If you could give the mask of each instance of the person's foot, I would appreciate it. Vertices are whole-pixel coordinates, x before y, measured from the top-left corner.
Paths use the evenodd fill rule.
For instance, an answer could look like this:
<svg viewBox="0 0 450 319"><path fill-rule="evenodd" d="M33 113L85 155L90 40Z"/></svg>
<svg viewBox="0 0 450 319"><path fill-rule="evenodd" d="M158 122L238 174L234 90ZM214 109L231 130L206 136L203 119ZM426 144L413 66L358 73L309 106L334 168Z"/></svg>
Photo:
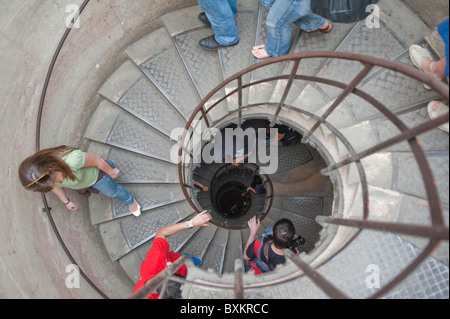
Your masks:
<svg viewBox="0 0 450 319"><path fill-rule="evenodd" d="M323 26L316 30L315 31L318 31L322 33L326 34L331 32L333 28L333 24L331 23L327 20L325 24ZM314 31L309 31L303 30L302 31L307 33L311 33Z"/></svg>
<svg viewBox="0 0 450 319"><path fill-rule="evenodd" d="M433 76L437 79L440 80L433 71L433 65L435 62L432 56L429 51L422 47L418 45L412 45L409 50L410 58L413 63L415 67L424 72ZM424 83L424 87L429 90L431 90L430 86Z"/></svg>
<svg viewBox="0 0 450 319"><path fill-rule="evenodd" d="M263 44L259 45L258 45L253 48L252 51L253 56L258 59L266 59L271 57L267 52L265 49L265 45Z"/></svg>
<svg viewBox="0 0 450 319"><path fill-rule="evenodd" d="M140 205L135 201L137 200L134 200L133 205L129 206L130 211L134 216L139 217L141 214L141 209Z"/></svg>
<svg viewBox="0 0 450 319"><path fill-rule="evenodd" d="M198 19L205 24L209 26L211 26L211 24L205 12L203 12L198 15Z"/></svg>
<svg viewBox="0 0 450 319"><path fill-rule="evenodd" d="M325 24L320 28L317 30L320 32L326 34L331 32L333 28L333 24L332 24L327 20Z"/></svg>
<svg viewBox="0 0 450 319"><path fill-rule="evenodd" d="M237 45L240 42L238 41L234 44L226 46L224 45L222 45L216 41L215 36L216 35L212 35L210 36L205 38L201 40L200 40L199 44L203 49L208 50L217 50L224 47L229 47Z"/></svg>
<svg viewBox="0 0 450 319"><path fill-rule="evenodd" d="M439 101L432 101L427 105L427 110L429 115L432 120L447 113L449 110L448 106ZM449 133L449 124L448 122L438 127L442 130L447 133Z"/></svg>

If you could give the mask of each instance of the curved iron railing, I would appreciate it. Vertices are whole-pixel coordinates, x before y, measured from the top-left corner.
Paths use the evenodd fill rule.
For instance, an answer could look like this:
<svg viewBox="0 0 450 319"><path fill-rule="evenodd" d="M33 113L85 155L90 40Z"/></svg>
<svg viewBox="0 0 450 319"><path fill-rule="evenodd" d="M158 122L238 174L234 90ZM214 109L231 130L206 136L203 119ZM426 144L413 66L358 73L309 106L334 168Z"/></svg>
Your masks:
<svg viewBox="0 0 450 319"><path fill-rule="evenodd" d="M38 152L41 148L41 130L42 116L50 80L58 58L65 43L75 24L77 19L87 6L90 0L85 0L79 8L79 12L72 20L69 26L67 26L66 30L59 43L52 58L46 77L41 95L37 118L36 129L36 134L35 147ZM90 279L79 265L73 256L63 240L51 214L51 208L49 207L46 195L42 193L42 201L44 206L44 210L51 225L52 229L56 236L61 246L72 264L77 266L83 279L104 299L109 299Z"/></svg>
<svg viewBox="0 0 450 319"><path fill-rule="evenodd" d="M449 113L412 128L406 125L392 112L376 99L358 88L361 83L375 67L379 67L401 73L420 82L428 84L437 92L448 100L449 96L448 86L428 75L405 64L347 52L307 52L273 58L252 66L236 74L223 82L207 95L193 113L187 123L185 132L191 129L195 130L198 123L193 126L194 120L203 119L209 128L220 122L223 118L211 123L207 118L209 112L234 94L238 94L238 110L234 112L237 117L238 126L242 121L243 110L262 105L277 105L276 111L272 115L271 126L275 124L283 108L290 108L285 103L294 81L299 80L325 84L339 88L343 91L334 101L320 118L297 108L291 108L316 119L316 124L304 135L303 142L307 142L318 128L323 125L338 133L327 120L332 113L346 98L352 94L363 99L376 109L398 128L401 133L360 153L351 150L348 158L338 163L334 163L324 170L322 174L328 174L344 166L354 163L358 165L363 187L363 218L359 220L320 216L316 218L317 222L324 224L330 224L351 227L360 230L349 240L348 245L365 229L377 230L387 232L425 237L429 239L428 245L416 259L398 275L370 298L377 298L383 296L415 270L437 247L442 240L449 240L449 230L444 223L442 206L432 171L422 147L416 137L449 121ZM430 209L431 225L427 226L397 223L374 221L369 220L370 202L364 173L360 161L374 153L402 142L407 142L415 158L421 172ZM349 84L323 78L298 74L300 63L305 60L315 58L338 59L361 62L363 68ZM279 104L269 102L243 106L243 90L247 89L260 84L281 80L288 81ZM276 63L289 63L294 63L289 75L276 76L243 85L243 77L254 71ZM299 258L288 253L288 257L329 296L339 298L346 296ZM189 195L185 186L189 173L192 167L184 162L187 156L193 156L184 146L187 138L187 132L181 138L178 156L178 168L180 183L187 200L195 210L196 208ZM204 106L226 86L236 81L238 88L214 102L207 110ZM341 140L350 151L351 146L347 141ZM235 287L240 291L247 287ZM341 251L347 246L343 246L335 255ZM343 137L337 133L338 138ZM193 283L198 285L202 283Z"/></svg>

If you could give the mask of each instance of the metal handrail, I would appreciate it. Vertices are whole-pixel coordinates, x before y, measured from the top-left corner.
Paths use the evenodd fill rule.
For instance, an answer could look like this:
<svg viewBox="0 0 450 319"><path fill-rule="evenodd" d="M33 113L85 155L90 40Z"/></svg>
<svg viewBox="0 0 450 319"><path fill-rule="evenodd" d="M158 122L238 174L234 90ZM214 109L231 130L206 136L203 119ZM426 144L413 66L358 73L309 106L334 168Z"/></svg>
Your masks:
<svg viewBox="0 0 450 319"><path fill-rule="evenodd" d="M77 20L84 10L90 1L91 0L85 0L80 7L78 15L73 18L69 26L67 26L66 30L62 37L52 58L42 90L38 111L36 127L36 132L35 147L38 152L41 148L41 132L42 116L50 80L52 76L55 65L63 47ZM44 206L44 209L53 231L57 238L57 239L71 263L77 266L83 279L104 299L109 299L90 279L84 272L71 253L62 238L50 211L52 211L48 204L47 198L45 194L41 194L41 198Z"/></svg>
<svg viewBox="0 0 450 319"><path fill-rule="evenodd" d="M321 83L339 88L344 90L322 116L304 136L303 143L307 141L321 124L329 125L326 120L348 95L353 94L363 99L375 108L389 120L400 130L400 134L365 151L356 154L352 152L351 157L339 163L332 164L322 172L326 174L351 163L361 164L362 159L388 147L404 141L408 142L421 172L430 208L432 226L421 226L386 222L382 223L369 220L369 195L367 189L363 190L363 219L359 221L329 217L318 217L317 222L345 226L359 229L358 234L365 229L375 229L386 232L403 233L429 238L429 244L416 259L398 275L370 298L377 298L383 296L416 269L437 247L441 240L449 240L449 230L444 223L442 206L439 195L428 160L417 138L418 135L436 128L449 121L449 113L413 128L408 127L392 112L375 98L357 88L375 66L401 73L420 82L428 84L437 92L448 100L449 96L448 86L428 75L405 64L363 55L346 52L309 52L295 54L269 59L245 69L221 83L205 97L193 113L186 125L186 132L200 113L200 119L206 119L209 112L229 97L237 93L239 102L237 111L239 123L241 122L243 107L242 102L243 90L264 83L280 80L288 80L287 85L271 122L272 127L278 119L280 113L285 106L285 102L294 80L300 80ZM363 69L349 84L318 77L297 74L301 60L317 58L339 59L357 61L363 65ZM243 85L243 76L256 70L273 64L293 62L293 66L289 75L281 75ZM184 187L187 167L183 163L183 153L184 149L180 146L178 169L180 182L187 201L195 208L193 203ZM233 81L237 81L238 87L211 105L206 112L204 109L205 104L222 89ZM327 295L344 297L345 295L335 289L332 284L321 278L319 286ZM306 272L304 273L311 278L319 275L296 256L288 255L291 260ZM184 145L186 138L186 133L182 136L180 145ZM248 108L261 105L261 103L245 106ZM358 236L354 236L349 243L354 240ZM303 112L295 108L294 111ZM208 128L212 126L207 122Z"/></svg>

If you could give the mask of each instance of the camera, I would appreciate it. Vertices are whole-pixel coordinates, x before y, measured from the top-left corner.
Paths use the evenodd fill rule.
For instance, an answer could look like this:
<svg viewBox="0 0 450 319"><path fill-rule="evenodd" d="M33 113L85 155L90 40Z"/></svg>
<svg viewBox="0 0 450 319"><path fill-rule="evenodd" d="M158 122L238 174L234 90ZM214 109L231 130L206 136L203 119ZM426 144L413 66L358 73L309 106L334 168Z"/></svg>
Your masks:
<svg viewBox="0 0 450 319"><path fill-rule="evenodd" d="M295 252L295 248L306 243L306 241L302 236L298 236L298 237L292 240L292 242L286 247Z"/></svg>

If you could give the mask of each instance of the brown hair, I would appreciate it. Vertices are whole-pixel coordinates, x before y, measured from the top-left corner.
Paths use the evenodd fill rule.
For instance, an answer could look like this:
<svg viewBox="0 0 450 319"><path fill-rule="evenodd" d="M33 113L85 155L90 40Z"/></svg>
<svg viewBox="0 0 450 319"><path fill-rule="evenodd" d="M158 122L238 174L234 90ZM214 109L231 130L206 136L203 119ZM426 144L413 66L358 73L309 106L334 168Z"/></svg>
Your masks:
<svg viewBox="0 0 450 319"><path fill-rule="evenodd" d="M56 172L62 173L64 179L69 179L73 181L77 179L73 172L63 158L65 156L77 149L66 146L58 146L60 147L45 149L40 151L24 160L19 167L19 177L24 188L31 191L42 193L47 193L53 190L53 186L55 182Z"/></svg>
<svg viewBox="0 0 450 319"><path fill-rule="evenodd" d="M295 235L295 228L292 222L288 219L280 219L280 220L276 222L273 228L273 240L276 248L281 249L283 249L287 247L292 241Z"/></svg>

